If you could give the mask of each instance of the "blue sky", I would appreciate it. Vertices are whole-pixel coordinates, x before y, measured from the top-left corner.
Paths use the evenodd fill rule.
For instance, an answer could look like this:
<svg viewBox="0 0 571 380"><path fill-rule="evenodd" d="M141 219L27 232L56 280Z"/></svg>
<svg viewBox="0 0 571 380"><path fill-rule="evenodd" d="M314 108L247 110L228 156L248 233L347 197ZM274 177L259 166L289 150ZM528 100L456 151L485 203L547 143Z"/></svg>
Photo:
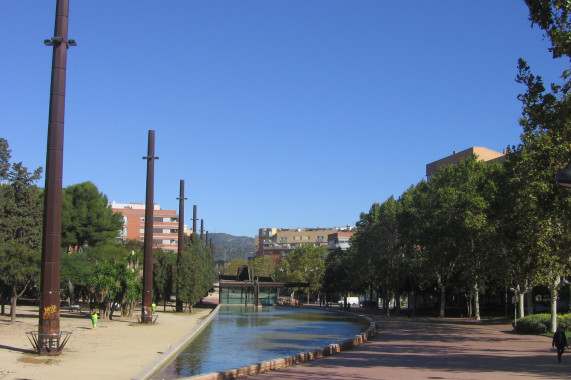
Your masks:
<svg viewBox="0 0 571 380"><path fill-rule="evenodd" d="M353 225L373 204L398 195L424 178L426 164L475 145L500 151L519 142L521 105L516 96L525 90L515 82L518 57L526 59L536 74L542 75L546 82L556 81L566 65L564 61L553 60L539 28L531 28L524 0L436 1L340 1L332 0L276 1L106 0L92 1L70 0L69 36L79 44L68 51L63 186L92 181L112 202L145 202L146 156L148 130L156 130L155 201L165 209L178 209L179 180L186 180L186 224L191 225L192 207L195 203L208 231L253 237L261 227L293 228ZM6 41L0 67L3 77L0 98L0 136L8 139L14 160L32 169L45 165L51 61L52 51L41 42L53 34L56 0L3 1L0 30Z"/></svg>

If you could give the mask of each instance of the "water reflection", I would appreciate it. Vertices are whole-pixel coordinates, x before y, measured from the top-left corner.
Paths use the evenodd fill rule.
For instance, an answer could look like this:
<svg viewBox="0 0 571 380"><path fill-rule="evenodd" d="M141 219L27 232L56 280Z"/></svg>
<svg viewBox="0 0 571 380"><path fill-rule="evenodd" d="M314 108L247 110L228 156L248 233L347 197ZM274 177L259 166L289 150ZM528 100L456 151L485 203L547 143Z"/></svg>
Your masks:
<svg viewBox="0 0 571 380"><path fill-rule="evenodd" d="M222 307L219 313L205 329L166 367L154 379L173 379L207 373L226 370L260 362L293 355L319 348L342 341L364 331L369 325L353 316L336 314L318 310L304 310L284 308L266 307L258 309L242 307Z"/></svg>

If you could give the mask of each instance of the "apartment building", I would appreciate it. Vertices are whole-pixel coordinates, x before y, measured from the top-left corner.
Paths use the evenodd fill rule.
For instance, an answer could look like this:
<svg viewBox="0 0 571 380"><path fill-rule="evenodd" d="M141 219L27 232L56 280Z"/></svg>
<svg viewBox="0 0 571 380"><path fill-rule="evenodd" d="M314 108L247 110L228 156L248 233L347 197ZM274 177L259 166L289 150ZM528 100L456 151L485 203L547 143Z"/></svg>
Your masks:
<svg viewBox="0 0 571 380"><path fill-rule="evenodd" d="M155 204L153 211L153 245L155 248L173 251L178 251L178 238L179 218L175 210L162 210L158 204ZM118 239L127 240L131 240L144 241L145 229L145 204L141 203L120 203L112 202L110 205L113 211L123 214L123 229Z"/></svg>
<svg viewBox="0 0 571 380"><path fill-rule="evenodd" d="M354 233L352 232L336 232L328 235L328 242L327 249L331 251L338 249L345 251L349 249L351 244L350 245L350 240Z"/></svg>
<svg viewBox="0 0 571 380"><path fill-rule="evenodd" d="M494 162L496 161L501 162L506 159L505 153L500 153L484 147L472 147L460 152L454 151L452 155L443 158L426 165L426 176L429 177L436 173L439 168L446 165L457 164L462 159L475 155L477 156L479 160L486 162Z"/></svg>
<svg viewBox="0 0 571 380"><path fill-rule="evenodd" d="M306 245L310 245L314 247L318 247L323 246L328 248L331 245L329 240L331 235L350 232L354 227L346 226L348 227L320 228L301 228L291 229L263 228L259 229L259 234L256 240L257 244L257 256L268 256L277 261L296 248Z"/></svg>

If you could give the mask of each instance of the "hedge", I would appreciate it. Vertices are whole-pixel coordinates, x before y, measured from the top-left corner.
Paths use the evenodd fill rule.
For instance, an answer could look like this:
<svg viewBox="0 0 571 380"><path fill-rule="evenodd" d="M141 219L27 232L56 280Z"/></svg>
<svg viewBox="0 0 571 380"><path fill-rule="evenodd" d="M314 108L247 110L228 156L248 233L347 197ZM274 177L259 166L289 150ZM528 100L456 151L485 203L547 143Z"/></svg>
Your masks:
<svg viewBox="0 0 571 380"><path fill-rule="evenodd" d="M545 333L550 330L551 322L551 314L541 313L543 314L538 314L526 316L522 318L517 319L516 323L514 327L515 331L519 333L538 334ZM557 322L558 326L562 327L566 331L571 328L571 313L558 315Z"/></svg>

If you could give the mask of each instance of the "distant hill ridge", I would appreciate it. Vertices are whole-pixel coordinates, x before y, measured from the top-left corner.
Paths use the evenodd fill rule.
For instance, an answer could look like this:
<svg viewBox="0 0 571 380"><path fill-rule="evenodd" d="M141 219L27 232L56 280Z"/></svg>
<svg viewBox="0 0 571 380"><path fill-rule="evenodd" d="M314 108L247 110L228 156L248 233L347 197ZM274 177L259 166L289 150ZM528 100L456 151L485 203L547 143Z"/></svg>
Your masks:
<svg viewBox="0 0 571 380"><path fill-rule="evenodd" d="M224 233L210 233L209 237L212 241L214 245L214 260L224 260L229 261L235 258L245 259L254 251L255 245L255 239L251 237L239 236L235 236Z"/></svg>

